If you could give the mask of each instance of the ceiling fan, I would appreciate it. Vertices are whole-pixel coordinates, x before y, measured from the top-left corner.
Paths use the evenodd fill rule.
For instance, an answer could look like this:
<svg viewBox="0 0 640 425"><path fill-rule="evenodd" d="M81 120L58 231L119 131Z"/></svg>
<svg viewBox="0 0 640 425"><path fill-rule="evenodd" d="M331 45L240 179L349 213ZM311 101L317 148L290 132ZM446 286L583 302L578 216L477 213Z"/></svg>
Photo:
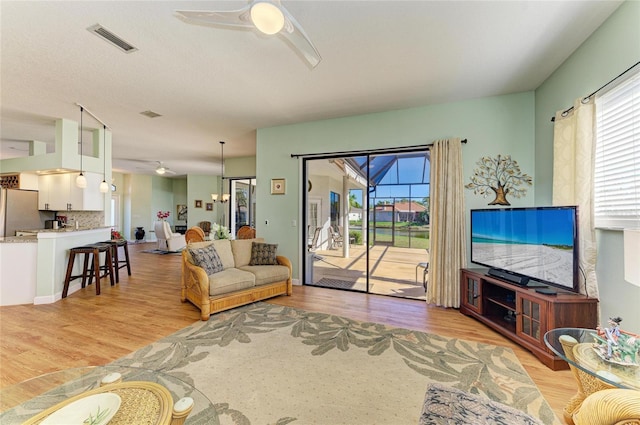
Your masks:
<svg viewBox="0 0 640 425"><path fill-rule="evenodd" d="M155 161L159 164L158 165L155 170L156 173L160 175L169 174L176 174L176 172L171 170L169 167L165 166L163 162L161 161Z"/></svg>
<svg viewBox="0 0 640 425"><path fill-rule="evenodd" d="M253 0L242 9L230 11L175 11L179 16L189 23L215 25L231 27L254 28L266 35L279 35L301 54L311 67L315 68L321 60L321 56L298 22L294 18L281 4L279 0Z"/></svg>

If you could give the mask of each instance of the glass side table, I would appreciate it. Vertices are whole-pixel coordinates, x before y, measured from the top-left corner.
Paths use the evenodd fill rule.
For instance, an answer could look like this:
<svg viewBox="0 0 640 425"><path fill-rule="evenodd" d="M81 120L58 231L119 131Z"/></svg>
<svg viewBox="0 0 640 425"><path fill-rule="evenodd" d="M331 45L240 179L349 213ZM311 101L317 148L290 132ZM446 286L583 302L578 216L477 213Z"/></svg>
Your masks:
<svg viewBox="0 0 640 425"><path fill-rule="evenodd" d="M577 393L564 408L564 416L567 423L573 423L571 419L574 412L581 406L583 401L590 395L598 391L606 389L617 388L640 390L640 365L625 365L603 359L594 347L597 331L593 329L571 328L559 328L548 331L544 336L545 344L557 355L567 361L574 375L577 385Z"/></svg>
<svg viewBox="0 0 640 425"><path fill-rule="evenodd" d="M167 390L172 400L165 401L172 406L164 406L170 410L174 408L173 403L186 397L193 399L193 409L183 422L186 425L210 424L217 416L214 406L205 395L191 385L179 379L164 373L145 369L116 366L92 366L64 370L45 374L5 388L0 390L0 422L4 425L21 424L38 414L69 399L90 391L100 390L102 378L120 375L122 384L140 382L157 384ZM110 422L116 424L117 415Z"/></svg>

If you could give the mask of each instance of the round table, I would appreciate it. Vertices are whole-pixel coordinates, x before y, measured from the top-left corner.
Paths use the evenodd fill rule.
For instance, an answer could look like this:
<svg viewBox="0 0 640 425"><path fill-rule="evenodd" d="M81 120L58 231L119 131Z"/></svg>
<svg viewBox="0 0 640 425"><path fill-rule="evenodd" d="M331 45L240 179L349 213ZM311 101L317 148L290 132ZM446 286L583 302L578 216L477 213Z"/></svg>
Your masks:
<svg viewBox="0 0 640 425"><path fill-rule="evenodd" d="M544 336L545 344L556 354L568 362L576 380L578 389L577 393L564 408L564 416L567 423L572 424L572 416L580 407L586 398L599 391L616 388L635 390L640 390L640 365L626 365L607 360L599 355L596 349L597 331L592 329L572 328L558 328L548 331Z"/></svg>
<svg viewBox="0 0 640 425"><path fill-rule="evenodd" d="M53 372L4 388L0 390L0 423L4 424L41 423L32 419L51 408L50 414L66 403L83 397L84 393L90 394L101 393L106 389L120 395L122 402L117 413L109 423L113 425L119 425L118 418L124 417L127 408L139 408L138 399L134 402L125 398L143 392L152 393L153 402L156 406L152 423L165 424L175 424L182 423L190 425L209 423L206 421L216 417L215 408L206 396L189 384L173 376L161 372L137 368L107 365L76 368ZM176 420L174 403L186 397L193 399L193 409L186 418ZM122 378L117 382L108 384L102 382L105 377L118 377ZM134 404L137 407L126 407ZM174 411L173 420L170 414Z"/></svg>

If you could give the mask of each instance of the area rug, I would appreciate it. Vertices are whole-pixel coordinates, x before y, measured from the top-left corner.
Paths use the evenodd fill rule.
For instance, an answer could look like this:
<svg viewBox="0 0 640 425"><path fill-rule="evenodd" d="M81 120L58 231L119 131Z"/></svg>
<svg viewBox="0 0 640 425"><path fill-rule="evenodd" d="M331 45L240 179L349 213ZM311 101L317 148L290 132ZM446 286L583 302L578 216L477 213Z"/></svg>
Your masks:
<svg viewBox="0 0 640 425"><path fill-rule="evenodd" d="M510 348L477 343L372 323L360 322L343 317L263 303L256 303L211 316L209 321L196 323L174 334L118 360L112 364L163 371L193 386L205 394L213 404L206 409L196 407L189 418L193 423L212 424L416 424L419 420L428 383L438 382L506 404L541 419L543 423L554 423L557 418Z"/></svg>
<svg viewBox="0 0 640 425"><path fill-rule="evenodd" d="M327 278L321 278L318 282L307 284L313 286L326 287L342 289L352 289L356 282L337 279Z"/></svg>
<svg viewBox="0 0 640 425"><path fill-rule="evenodd" d="M145 253L158 254L162 255L175 254L181 254L182 251L167 251L156 249L152 249L148 250L143 250L139 252Z"/></svg>

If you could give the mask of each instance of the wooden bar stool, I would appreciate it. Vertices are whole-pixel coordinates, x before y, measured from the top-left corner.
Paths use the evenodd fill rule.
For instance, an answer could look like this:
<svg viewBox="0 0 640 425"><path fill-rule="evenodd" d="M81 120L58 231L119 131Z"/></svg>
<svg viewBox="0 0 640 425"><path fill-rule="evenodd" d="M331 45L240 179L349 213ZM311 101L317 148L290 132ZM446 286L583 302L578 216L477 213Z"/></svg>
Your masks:
<svg viewBox="0 0 640 425"><path fill-rule="evenodd" d="M131 276L131 269L128 248L128 242L122 238L117 240L110 240L102 242L110 245L112 249L112 253L113 265L115 272L115 277L116 283L119 283L119 269L126 267L128 275ZM119 247L123 247L125 258L121 260L119 257Z"/></svg>
<svg viewBox="0 0 640 425"><path fill-rule="evenodd" d="M112 257L111 254L111 246L108 244L92 244L83 246L71 248L69 258L62 295L62 299L67 296L70 282L81 277L82 281L81 287L85 289L86 283L86 279L88 276L90 285L94 276L96 280L96 295L100 295L100 278L109 274L112 286L114 285ZM83 269L81 275L72 275L75 257L80 254L84 254ZM100 266L99 256L101 252L105 252L105 266ZM89 259L92 255L92 261L89 269ZM101 269L105 272L103 276L100 275Z"/></svg>

